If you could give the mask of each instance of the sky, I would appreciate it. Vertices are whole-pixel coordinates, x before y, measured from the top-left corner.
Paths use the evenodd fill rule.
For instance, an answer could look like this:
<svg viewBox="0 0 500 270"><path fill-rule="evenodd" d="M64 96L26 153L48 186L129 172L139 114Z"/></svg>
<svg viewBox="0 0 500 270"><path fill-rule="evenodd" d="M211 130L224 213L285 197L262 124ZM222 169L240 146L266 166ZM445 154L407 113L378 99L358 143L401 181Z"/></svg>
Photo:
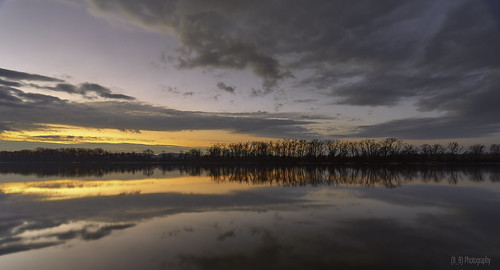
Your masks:
<svg viewBox="0 0 500 270"><path fill-rule="evenodd" d="M116 151L139 150L145 147L173 151L214 144L283 138L310 139L347 139L395 137L410 142L500 143L500 2L495 0L421 0L365 0L261 1L217 0L0 0L0 149L11 150L39 147L97 146Z"/></svg>

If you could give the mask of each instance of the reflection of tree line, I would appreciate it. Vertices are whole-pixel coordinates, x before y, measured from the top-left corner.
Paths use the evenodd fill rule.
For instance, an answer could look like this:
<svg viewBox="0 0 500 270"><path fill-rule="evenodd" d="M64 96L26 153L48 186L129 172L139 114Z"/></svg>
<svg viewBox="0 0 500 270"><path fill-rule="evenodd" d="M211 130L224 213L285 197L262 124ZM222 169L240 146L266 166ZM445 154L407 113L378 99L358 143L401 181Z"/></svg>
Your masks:
<svg viewBox="0 0 500 270"><path fill-rule="evenodd" d="M418 179L424 182L440 182L445 181L451 184L456 184L461 179L468 179L474 181L484 181L488 179L491 181L500 181L500 168L494 167L467 167L463 168L447 167L411 166L362 166L358 167L354 166L327 166L323 167L301 166L295 167L216 167L206 168L207 173L215 182L233 182L264 185L298 186L305 185L352 185L373 186L380 185L388 187L400 186Z"/></svg>
<svg viewBox="0 0 500 270"><path fill-rule="evenodd" d="M209 176L214 182L234 182L259 185L299 186L308 185L316 186L327 185L352 185L373 186L380 185L390 187L400 186L418 179L424 182L446 182L452 184L458 183L461 178L479 182L489 180L495 182L500 182L500 167L492 165L468 166L455 166L403 165L381 166L357 166L353 165L335 166L261 166L257 165L241 166L202 166L176 165L116 164L109 166L87 165L76 164L63 166L56 164L47 165L33 164L29 165L23 164L1 164L0 169L0 174L11 174L32 175L39 177L55 176L72 178L89 176L96 177L101 177L112 174L128 174L141 175L145 178L153 176L160 177L169 172L179 172L184 175L197 176Z"/></svg>
<svg viewBox="0 0 500 270"><path fill-rule="evenodd" d="M44 148L37 148L33 150L7 151L0 151L0 162L41 162L45 163L54 162L64 163L79 162L109 163L114 162L150 162L155 160L151 150L146 150L142 153L129 152L113 153L106 151L101 148L90 149L84 148L60 148L56 149ZM165 156L166 161L168 156Z"/></svg>
<svg viewBox="0 0 500 270"><path fill-rule="evenodd" d="M436 144L423 144L419 146L406 143L400 140L391 138L381 140L367 139L356 141L324 140L297 140L287 139L265 142L252 142L225 144L216 144L205 150L193 149L184 153L164 153L157 155L150 149L145 150L141 153L130 152L112 153L99 148L94 149L78 148L61 148L57 149L39 148L33 150L11 151L0 151L0 162L79 162L110 163L127 162L184 163L188 164L197 163L279 163L283 164L296 163L331 163L335 164L344 163L449 163L472 162L500 162L500 144L493 144L488 147L482 144L475 144L468 147L461 146L456 142L451 142L446 145Z"/></svg>
<svg viewBox="0 0 500 270"><path fill-rule="evenodd" d="M148 164L112 164L78 163L7 163L0 163L0 174L8 174L33 175L37 177L44 177L53 176L74 178L75 177L101 177L112 174L141 174L147 177L153 175L155 169L159 168L161 172L176 171L180 169L176 166L170 165L166 165L158 167Z"/></svg>

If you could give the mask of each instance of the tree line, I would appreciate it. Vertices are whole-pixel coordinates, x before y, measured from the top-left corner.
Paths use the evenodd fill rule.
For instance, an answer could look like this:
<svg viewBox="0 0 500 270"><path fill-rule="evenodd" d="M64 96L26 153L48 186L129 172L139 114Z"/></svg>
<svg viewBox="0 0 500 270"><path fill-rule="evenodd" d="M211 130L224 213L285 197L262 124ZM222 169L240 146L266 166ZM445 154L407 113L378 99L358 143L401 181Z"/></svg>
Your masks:
<svg viewBox="0 0 500 270"><path fill-rule="evenodd" d="M156 156L152 150L148 149L140 153L132 152L123 152L115 153L107 151L101 148L90 149L88 148L59 148L55 149L47 148L37 148L33 150L7 151L0 151L0 162L61 162L65 163L76 162L91 162L96 163L119 162L151 162L157 160ZM170 154L165 154L164 160L175 160L178 155Z"/></svg>
<svg viewBox="0 0 500 270"><path fill-rule="evenodd" d="M419 146L407 143L395 138L387 138L382 140L368 139L357 141L327 140L301 140L287 139L265 142L252 142L225 144L215 144L206 150L194 149L182 155L183 158L188 160L219 161L227 162L231 161L264 162L268 161L299 162L375 162L445 162L476 161L493 162L500 161L500 144L493 144L488 147L482 144L476 144L465 147L456 142L451 142L446 145L438 144L423 144Z"/></svg>
<svg viewBox="0 0 500 270"><path fill-rule="evenodd" d="M83 148L60 148L56 149L44 148L37 148L33 150L9 151L0 151L0 162L95 162L99 163L114 162L151 162L194 163L200 162L215 163L219 162L228 163L346 163L380 163L445 162L449 163L458 162L500 162L500 144L492 144L488 146L481 144L475 144L465 147L456 142L451 142L445 145L439 144L431 144L413 145L394 138L388 138L380 140L366 139L355 141L333 140L307 140L285 139L273 141L260 141L224 144L215 144L205 149L192 149L186 152L155 154L153 150L147 149L140 153L132 152L113 153L100 148L91 149Z"/></svg>

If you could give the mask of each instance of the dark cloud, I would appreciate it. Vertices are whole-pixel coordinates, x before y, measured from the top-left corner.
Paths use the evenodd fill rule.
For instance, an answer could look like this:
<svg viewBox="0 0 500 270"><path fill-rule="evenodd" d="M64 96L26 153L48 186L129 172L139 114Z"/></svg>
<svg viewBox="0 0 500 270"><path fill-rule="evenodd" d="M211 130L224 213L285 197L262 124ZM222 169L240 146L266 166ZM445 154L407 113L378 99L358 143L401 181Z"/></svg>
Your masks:
<svg viewBox="0 0 500 270"><path fill-rule="evenodd" d="M379 66L392 66L396 70L417 60L434 64L442 59L450 66L455 63L466 65L476 62L483 66L489 63L498 65L498 54L491 55L498 44L498 35L495 31L495 18L483 14L491 14L488 2L447 1L403 1L387 0L374 2L367 0L353 2L345 0L304 2L297 0L282 2L254 1L250 4L240 1L205 1L199 0L177 1L164 1L156 0L140 3L124 0L103 1L91 0L94 8L102 14L122 17L131 22L156 30L172 29L183 44L182 55L178 58L183 67L207 66L239 69L250 66L256 74L271 84L290 75L286 70L308 67L317 68L316 73L325 70L325 63L338 70L339 64L348 64L349 69L362 68L376 71ZM471 59L475 53L480 53L482 57ZM445 47L454 43L454 50ZM418 58L423 53L423 59Z"/></svg>
<svg viewBox="0 0 500 270"><path fill-rule="evenodd" d="M461 85L456 83L460 78L455 75L445 75L421 74L418 76L413 76L408 74L388 73L384 73L380 71L375 71L364 75L360 82L347 83L344 85L336 87L332 92L335 97L341 97L337 104L378 106L383 105L389 106L398 104L401 100L406 98L430 96L434 94L444 93L452 87L457 87Z"/></svg>
<svg viewBox="0 0 500 270"><path fill-rule="evenodd" d="M14 88L0 86L0 104L4 105L8 105L11 103L20 103L23 101L16 96L12 94L14 93L16 89L12 89Z"/></svg>
<svg viewBox="0 0 500 270"><path fill-rule="evenodd" d="M110 89L95 83L90 83L86 82L77 86L71 84L65 83L60 83L53 87L38 87L43 88L55 91L64 92L71 94L77 94L82 95L88 98L92 98L88 95L92 93L98 96L104 98L112 99L129 100L133 100L136 98L121 94L114 94Z"/></svg>
<svg viewBox="0 0 500 270"><path fill-rule="evenodd" d="M396 105L405 100L412 100L417 109L424 111L439 111L443 116L431 118L416 117L391 121L371 126L363 126L353 135L367 137L379 137L394 136L402 138L421 139L470 138L491 135L500 131L500 122L496 116L500 111L494 100L499 100L498 91L500 84L498 69L500 65L500 57L495 53L500 44L500 36L497 21L488 8L487 1L479 2L464 2L458 1L442 14L443 18L438 28L433 29L434 34L426 38L426 43L411 51L413 56L399 59L401 64L393 67L383 66L365 73L361 72L350 77L352 81L346 83L339 80L333 80L332 97L337 99L336 103L350 105L389 106Z"/></svg>
<svg viewBox="0 0 500 270"><path fill-rule="evenodd" d="M172 94L178 96L182 95L183 97L187 97L195 95L195 92L191 91L181 91L175 87L161 85L161 90L163 93L167 93Z"/></svg>
<svg viewBox="0 0 500 270"><path fill-rule="evenodd" d="M484 119L472 117L459 117L448 116L442 117L410 118L390 121L379 124L368 126L359 126L359 132L350 135L362 137L389 137L391 136L404 139L438 139L461 138L476 138L494 134L500 132L500 123L495 119Z"/></svg>
<svg viewBox="0 0 500 270"><path fill-rule="evenodd" d="M4 80L0 79L0 89L10 89L9 91L18 93L26 97L31 94L25 94L12 87L16 87L18 88L24 86L24 84L18 81L33 81L60 82L53 86L43 86L32 83L28 83L27 86L36 88L38 89L55 91L81 95L88 98L93 98L89 95L92 93L102 98L122 100L135 100L135 98L133 97L121 94L114 94L110 89L95 83L89 83L87 82L79 85L75 85L67 83L62 80L48 77L36 74L30 74L22 72L4 69L0 69L0 77L4 77L16 81Z"/></svg>
<svg viewBox="0 0 500 270"><path fill-rule="evenodd" d="M500 67L500 56L495 52L500 44L500 34L498 30L497 18L498 14L492 14L491 11L484 1L472 2L466 1L450 10L445 21L436 35L425 48L425 53L421 64L434 66L444 68L450 68L453 72L460 71L468 71L486 68L496 68Z"/></svg>
<svg viewBox="0 0 500 270"><path fill-rule="evenodd" d="M482 131L473 129L469 129L469 126L464 128L456 124L460 124L460 119L454 118L434 118L429 117L425 118L412 118L390 121L379 124L367 126L360 126L358 132L349 135L353 135L361 137L387 137L392 136L405 139L435 139L452 138L458 135L468 137L473 137ZM467 130L468 134L462 132Z"/></svg>
<svg viewBox="0 0 500 270"><path fill-rule="evenodd" d="M168 58L175 58L181 68L208 67L235 69L249 68L263 80L263 87L271 91L279 81L291 76L290 72L272 55L268 53L265 49L254 42L253 37L238 35L246 32L246 25L240 25L236 20L238 15L253 16L260 11L252 7L262 5L259 1L257 5L240 2L235 3L225 1L208 3L204 1L156 1L140 2L115 0L110 1L90 0L94 8L100 13L113 16L121 16L145 27L158 30L171 29L179 38L183 45L178 56Z"/></svg>
<svg viewBox="0 0 500 270"><path fill-rule="evenodd" d="M416 105L422 110L429 111L433 111L437 110L446 112L443 116L437 117L417 117L390 121L375 125L359 127L359 131L352 135L364 137L387 137L392 136L400 138L415 139L435 139L458 138L470 138L481 137L494 134L500 132L500 120L497 115L500 115L500 106L498 106L498 100L500 100L500 91L498 91L500 84L500 80L498 76L490 74L479 80L471 80L468 87L433 93L427 97L420 100Z"/></svg>
<svg viewBox="0 0 500 270"><path fill-rule="evenodd" d="M165 93L170 93L175 94L177 95L181 93L176 87L167 86L163 86L162 84L161 89L161 91Z"/></svg>
<svg viewBox="0 0 500 270"><path fill-rule="evenodd" d="M106 1L92 0L94 10L106 16L114 16L156 31L172 30L182 43L177 59L184 68L209 67L236 69L251 68L263 81L262 87L250 89L250 96L263 97L274 91L281 80L292 78L291 73L302 74L305 69L309 75L302 75L293 83L297 88L330 93L331 104L362 106L397 106L404 102L412 101L418 110L439 112L444 117L403 119L368 127L360 127L359 136L395 136L433 138L486 136L498 131L498 120L491 115L498 115L498 106L490 106L491 100L498 100L498 70L500 66L500 24L499 7L495 1L429 1L391 0L375 1L365 0L353 2L348 0L328 1L251 1L204 1L200 0L166 1L155 0L143 2L120 0Z"/></svg>
<svg viewBox="0 0 500 270"><path fill-rule="evenodd" d="M0 86L0 98L1 96L0 104L0 108L5 107L13 108L18 107L18 108L27 107L35 105L46 104L44 105L50 104L54 105L59 104L64 100L52 96L35 93L27 93L15 88L5 87Z"/></svg>
<svg viewBox="0 0 500 270"><path fill-rule="evenodd" d="M215 130L220 129L257 135L275 137L288 136L311 135L305 126L313 122L309 121L276 118L272 115L233 114L229 113L222 114L172 110L136 102L108 101L80 103L63 100L49 95L26 93L20 90L11 88L0 88L0 94L3 98L0 104L0 122L4 123L5 128L12 128L21 125L25 128L35 127L40 123L72 125L96 128L112 128L122 130L145 130L168 131L193 130ZM98 88L90 88L94 91ZM7 126L6 121L11 122Z"/></svg>
<svg viewBox="0 0 500 270"><path fill-rule="evenodd" d="M75 86L71 84L64 83L60 83L53 87L51 87L47 88L54 91L67 92L65 93L76 94L80 94L80 93L79 89ZM41 86L40 88L42 88Z"/></svg>
<svg viewBox="0 0 500 270"><path fill-rule="evenodd" d="M235 93L235 87L233 86L229 86L227 85L223 82L218 82L217 85L218 88L222 90L230 93L233 94Z"/></svg>
<svg viewBox="0 0 500 270"><path fill-rule="evenodd" d="M105 98L115 99L130 100L134 100L135 98L126 95L120 94L113 94L110 89L94 83L82 83L79 88L82 93L85 94L90 93L88 92L93 92L99 96Z"/></svg>
<svg viewBox="0 0 500 270"><path fill-rule="evenodd" d="M221 32L222 27L232 23L226 20L221 16L216 13L201 13L199 14L182 17L182 21L176 26L181 40L186 48L178 59L180 67L188 68L199 67L211 67L237 69L251 68L255 74L259 76L263 79L265 87L274 87L278 81L288 76L286 72L281 70L277 60L257 50L257 48L250 43L239 40L232 37L227 33Z"/></svg>
<svg viewBox="0 0 500 270"><path fill-rule="evenodd" d="M62 82L62 80L55 78L40 75L21 72L10 70L0 68L0 77L3 77L12 80L16 81L23 80L39 81L54 82Z"/></svg>
<svg viewBox="0 0 500 270"><path fill-rule="evenodd" d="M250 96L253 97L263 97L269 95L271 92L272 94L272 89L267 88L263 89L258 89L252 88L250 92Z"/></svg>
<svg viewBox="0 0 500 270"><path fill-rule="evenodd" d="M0 135L3 131L7 130L10 130L10 128L5 124L0 122Z"/></svg>
<svg viewBox="0 0 500 270"><path fill-rule="evenodd" d="M18 82L5 80L0 79L0 85L6 86L9 87L17 87L22 86L22 84Z"/></svg>
<svg viewBox="0 0 500 270"><path fill-rule="evenodd" d="M16 95L24 99L23 103L24 103L29 106L34 105L40 104L45 105L49 104L54 105L58 105L66 102L66 101L56 97L42 94L34 93L27 93L20 91L15 91Z"/></svg>

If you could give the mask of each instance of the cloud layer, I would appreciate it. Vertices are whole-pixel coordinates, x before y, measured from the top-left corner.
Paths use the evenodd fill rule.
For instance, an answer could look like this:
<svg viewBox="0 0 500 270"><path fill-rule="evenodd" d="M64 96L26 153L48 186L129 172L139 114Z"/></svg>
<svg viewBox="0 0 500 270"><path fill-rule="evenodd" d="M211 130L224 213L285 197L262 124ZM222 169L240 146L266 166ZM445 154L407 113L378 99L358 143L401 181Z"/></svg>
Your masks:
<svg viewBox="0 0 500 270"><path fill-rule="evenodd" d="M498 100L500 57L497 51L500 46L500 7L492 0L474 1L426 1L393 0L373 1L321 0L304 2L299 0L281 1L204 1L200 0L166 1L90 0L93 13L139 25L149 30L170 33L177 36L182 45L173 57L182 68L207 67L230 69L250 68L263 81L262 89L250 89L252 96L264 96L272 92L285 80L293 80L300 90L326 94L333 105L366 106L397 106L404 102L411 102L418 110L436 112L445 116L440 118L423 118L415 117L359 128L355 136L391 136L433 138L486 136L499 131L499 120L492 116L500 114L499 106L491 106L489 100ZM219 89L232 90L221 84Z"/></svg>
<svg viewBox="0 0 500 270"><path fill-rule="evenodd" d="M78 126L94 128L109 128L123 130L181 131L182 130L225 130L241 133L272 137L289 136L307 136L311 134L305 127L312 120L294 120L284 115L273 115L256 113L252 114L211 113L188 111L182 111L149 105L135 101L133 97L113 93L108 88L92 83L84 83L77 86L65 83L59 83L54 86L37 87L48 91L56 91L85 96L91 93L98 95L106 100L93 100L89 102L78 102L62 99L56 96L38 93L30 93L17 88L0 82L0 131L20 129L34 129L39 128L39 124L57 124ZM31 78L50 78L37 75L11 71L2 73L4 79L28 85ZM8 74L18 74L17 77Z"/></svg>

